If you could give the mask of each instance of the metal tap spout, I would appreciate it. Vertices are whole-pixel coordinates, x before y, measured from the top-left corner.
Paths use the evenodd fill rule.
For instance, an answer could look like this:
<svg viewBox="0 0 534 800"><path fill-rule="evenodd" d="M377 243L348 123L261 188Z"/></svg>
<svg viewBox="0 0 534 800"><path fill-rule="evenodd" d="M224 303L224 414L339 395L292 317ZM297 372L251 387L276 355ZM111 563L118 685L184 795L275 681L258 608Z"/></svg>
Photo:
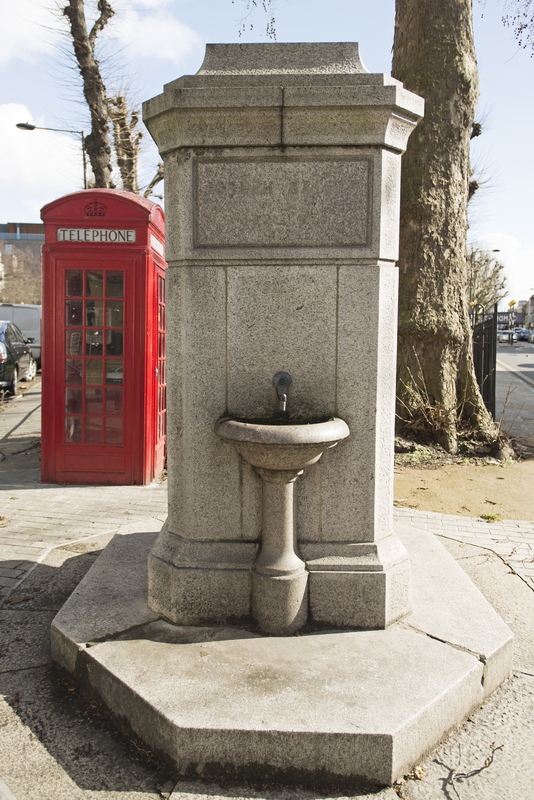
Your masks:
<svg viewBox="0 0 534 800"><path fill-rule="evenodd" d="M288 393L293 379L289 373L281 371L275 374L273 378L273 383L276 389L277 393L279 410L282 412L286 412L288 399Z"/></svg>

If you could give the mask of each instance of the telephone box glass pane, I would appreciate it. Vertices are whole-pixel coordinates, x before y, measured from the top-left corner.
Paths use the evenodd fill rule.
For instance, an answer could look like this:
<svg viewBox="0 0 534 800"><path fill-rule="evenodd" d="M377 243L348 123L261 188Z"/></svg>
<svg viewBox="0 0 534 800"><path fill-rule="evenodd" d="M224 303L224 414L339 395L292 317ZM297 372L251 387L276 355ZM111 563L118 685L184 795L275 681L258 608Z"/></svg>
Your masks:
<svg viewBox="0 0 534 800"><path fill-rule="evenodd" d="M115 300L113 301L108 301L106 305L106 325L109 327L123 327L123 300Z"/></svg>
<svg viewBox="0 0 534 800"><path fill-rule="evenodd" d="M107 276L106 297L124 297L123 286L123 271L108 271Z"/></svg>
<svg viewBox="0 0 534 800"><path fill-rule="evenodd" d="M86 276L86 296L91 297L103 297L104 294L103 289L103 271L87 271Z"/></svg>
<svg viewBox="0 0 534 800"><path fill-rule="evenodd" d="M66 384L82 384L82 359L66 359Z"/></svg>
<svg viewBox="0 0 534 800"><path fill-rule="evenodd" d="M81 442L82 436L82 422L81 417L65 417L65 442Z"/></svg>
<svg viewBox="0 0 534 800"><path fill-rule="evenodd" d="M88 300L86 303L86 323L87 327L101 326L104 324L103 317L103 300Z"/></svg>
<svg viewBox="0 0 534 800"><path fill-rule="evenodd" d="M68 300L66 303L66 326L81 326L83 322L83 301L79 300Z"/></svg>
<svg viewBox="0 0 534 800"><path fill-rule="evenodd" d="M83 297L83 287L82 270L66 270L66 297Z"/></svg>
<svg viewBox="0 0 534 800"><path fill-rule="evenodd" d="M86 384L91 385L102 385L102 360L92 359L88 359L86 362Z"/></svg>
<svg viewBox="0 0 534 800"><path fill-rule="evenodd" d="M106 443L113 444L122 444L122 418L118 417L106 417Z"/></svg>
<svg viewBox="0 0 534 800"><path fill-rule="evenodd" d="M123 364L122 360L106 360L106 385L122 385L123 381Z"/></svg>
<svg viewBox="0 0 534 800"><path fill-rule="evenodd" d="M98 444L102 443L102 419L99 417L86 417L85 434L85 442Z"/></svg>
<svg viewBox="0 0 534 800"><path fill-rule="evenodd" d="M99 330L90 330L85 333L86 344L85 345L85 354L91 356L101 356L103 353L103 332Z"/></svg>
<svg viewBox="0 0 534 800"><path fill-rule="evenodd" d="M82 355L82 332L80 331L66 330L66 355Z"/></svg>
<svg viewBox="0 0 534 800"><path fill-rule="evenodd" d="M106 340L106 355L111 356L123 356L123 331L112 330L114 331L107 331Z"/></svg>
<svg viewBox="0 0 534 800"><path fill-rule="evenodd" d="M106 391L106 414L109 415L118 416L122 415L122 410L123 406L122 399L122 389L114 388L108 388Z"/></svg>
<svg viewBox="0 0 534 800"><path fill-rule="evenodd" d="M87 414L102 414L103 410L103 389L86 388L86 405L85 409Z"/></svg>
<svg viewBox="0 0 534 800"><path fill-rule="evenodd" d="M66 392L65 409L68 414L82 414L82 388L67 388Z"/></svg>

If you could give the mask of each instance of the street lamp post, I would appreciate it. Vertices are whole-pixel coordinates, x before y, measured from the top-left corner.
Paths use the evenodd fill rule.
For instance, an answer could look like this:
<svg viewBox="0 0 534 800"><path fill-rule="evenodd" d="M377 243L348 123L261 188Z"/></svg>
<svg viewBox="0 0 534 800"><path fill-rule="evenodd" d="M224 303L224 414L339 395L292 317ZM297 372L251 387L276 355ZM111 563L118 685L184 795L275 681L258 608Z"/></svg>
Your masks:
<svg viewBox="0 0 534 800"><path fill-rule="evenodd" d="M36 126L27 122L25 123L17 123L16 127L22 130L32 131L36 129L41 130L45 130L59 132L66 132L75 134L81 137L83 164L83 169L84 189L87 189L87 168L86 159L85 138L85 134L83 130L82 131L67 129L60 129Z"/></svg>

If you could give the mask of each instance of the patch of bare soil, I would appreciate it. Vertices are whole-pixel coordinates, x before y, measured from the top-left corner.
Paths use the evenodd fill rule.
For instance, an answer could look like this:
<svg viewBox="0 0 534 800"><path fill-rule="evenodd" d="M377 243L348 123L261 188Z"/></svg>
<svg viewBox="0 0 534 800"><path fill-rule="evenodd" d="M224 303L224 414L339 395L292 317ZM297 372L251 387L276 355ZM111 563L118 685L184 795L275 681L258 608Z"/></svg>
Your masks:
<svg viewBox="0 0 534 800"><path fill-rule="evenodd" d="M408 452L397 452L395 458L395 478L394 501L396 506L412 508L419 510L484 518L490 523L501 519L534 521L534 449L525 443L514 441L515 452L520 456L519 460L500 460L475 445L465 448L463 453L453 456L436 446L405 443L401 440L395 449Z"/></svg>

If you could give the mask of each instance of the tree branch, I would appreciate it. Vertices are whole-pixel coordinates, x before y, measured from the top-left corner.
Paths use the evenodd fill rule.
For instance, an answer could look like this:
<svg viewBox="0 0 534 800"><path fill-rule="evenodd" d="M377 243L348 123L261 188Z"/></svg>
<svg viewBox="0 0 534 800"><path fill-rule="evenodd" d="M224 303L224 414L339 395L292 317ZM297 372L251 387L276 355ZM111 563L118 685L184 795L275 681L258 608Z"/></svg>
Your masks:
<svg viewBox="0 0 534 800"><path fill-rule="evenodd" d="M160 162L158 165L156 174L155 175L145 190L143 194L144 197L147 198L151 196L153 192L154 187L160 182L164 179L164 165Z"/></svg>

